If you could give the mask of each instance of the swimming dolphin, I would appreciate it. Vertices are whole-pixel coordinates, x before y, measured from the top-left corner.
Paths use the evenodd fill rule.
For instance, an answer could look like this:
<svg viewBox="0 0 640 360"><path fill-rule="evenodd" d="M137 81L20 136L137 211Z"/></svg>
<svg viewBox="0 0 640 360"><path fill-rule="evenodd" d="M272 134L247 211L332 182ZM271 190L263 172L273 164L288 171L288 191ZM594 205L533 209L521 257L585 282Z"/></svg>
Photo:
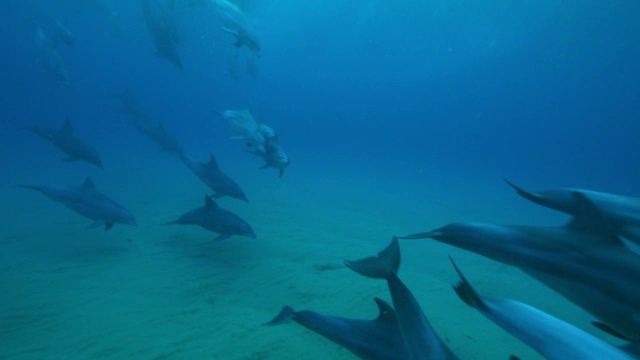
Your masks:
<svg viewBox="0 0 640 360"><path fill-rule="evenodd" d="M246 46L254 55L259 57L261 49L259 40L256 34L243 11L236 5L226 0L212 0L216 11L223 25L222 29L235 37L236 41L235 46L238 47Z"/></svg>
<svg viewBox="0 0 640 360"><path fill-rule="evenodd" d="M396 360L411 359L405 345L398 325L395 311L389 304L378 298L374 298L379 310L378 318L371 320L359 320L332 316L310 311L294 311L290 306L284 306L279 314L273 320L262 325L268 326L279 325L292 320L305 327L346 348L361 359L374 360Z"/></svg>
<svg viewBox="0 0 640 360"><path fill-rule="evenodd" d="M164 224L167 225L177 224L186 225L197 225L219 234L221 234L213 240L218 241L226 239L233 235L239 235L254 238L258 238L250 225L235 214L219 207L209 196L205 196L205 205L183 214L176 220Z"/></svg>
<svg viewBox="0 0 640 360"><path fill-rule="evenodd" d="M93 228L104 225L105 230L109 230L116 223L137 226L137 222L132 214L113 200L98 191L90 178L87 178L81 186L66 188L48 185L18 185L25 188L36 190L42 193L52 199L63 204L68 208L81 215L95 221L89 228Z"/></svg>
<svg viewBox="0 0 640 360"><path fill-rule="evenodd" d="M282 177L284 173L284 169L291 164L291 160L280 145L278 141L274 140L268 140L265 145L265 151L261 152L257 150L249 152L262 158L266 163L258 169L265 169L271 167L279 170L279 177Z"/></svg>
<svg viewBox="0 0 640 360"><path fill-rule="evenodd" d="M640 246L640 199L636 198L613 194L580 189L568 188L563 188L550 190L539 192L529 192L517 186L505 179L507 183L516 190L519 195L535 203L570 215L574 215L580 212L580 202L576 200L574 193L580 193L590 200L598 209L604 218L619 235Z"/></svg>
<svg viewBox="0 0 640 360"><path fill-rule="evenodd" d="M562 295L602 321L598 327L633 342L640 342L640 291L636 288L640 281L640 263L636 254L628 250L602 217L596 207L582 193L573 193L581 211L567 225L559 227L542 227L502 225L483 223L454 223L429 232L400 237L398 239L414 239L429 238L471 251L497 261L517 267Z"/></svg>
<svg viewBox="0 0 640 360"><path fill-rule="evenodd" d="M468 305L476 309L493 322L501 327L512 335L531 347L547 359L554 360L578 359L591 360L626 360L637 359L635 356L596 337L570 324L526 304L509 299L497 299L480 297L473 288L453 261L451 260L455 269L461 280L454 288L459 297Z"/></svg>
<svg viewBox="0 0 640 360"><path fill-rule="evenodd" d="M249 148L258 152L265 153L267 141L277 138L275 131L270 127L255 120L255 119L248 109L242 110L228 110L221 112L217 112L229 125L234 135L231 139L245 141Z"/></svg>
<svg viewBox="0 0 640 360"><path fill-rule="evenodd" d="M54 145L66 153L69 156L63 160L69 162L82 160L102 168L101 158L93 147L74 136L74 131L68 119L67 119L62 129L46 128L35 126L28 128L33 133L49 141Z"/></svg>
<svg viewBox="0 0 640 360"><path fill-rule="evenodd" d="M160 146L162 151L175 154L182 157L183 152L182 148L175 138L168 133L163 124L164 123L158 122L156 126L146 124L141 121L134 121L134 125L139 132L147 137Z"/></svg>
<svg viewBox="0 0 640 360"><path fill-rule="evenodd" d="M173 1L162 6L158 3L152 10L151 0L141 0L143 12L147 28L153 40L156 51L156 56L163 58L169 61L179 69L183 68L178 49L180 43L180 39L174 16L174 9L168 7L173 6Z"/></svg>
<svg viewBox="0 0 640 360"><path fill-rule="evenodd" d="M384 249L378 255L355 261L345 261L346 266L363 276L380 279L386 279L396 313L398 324L406 347L412 359L457 359L456 355L445 345L430 325L416 300L410 291L396 275L400 265L400 249L397 239L393 238L392 242Z"/></svg>
<svg viewBox="0 0 640 360"><path fill-rule="evenodd" d="M228 196L248 202L246 196L238 184L232 179L220 170L215 158L211 153L209 163L204 163L196 161L189 157L183 154L180 154L180 158L185 165L203 182L215 192L213 196L215 199L224 196Z"/></svg>
<svg viewBox="0 0 640 360"><path fill-rule="evenodd" d="M55 42L46 35L41 27L38 27L36 33L35 42L37 53L37 62L42 68L45 71L58 81L63 82L67 82L68 78L68 74L65 62L56 47Z"/></svg>

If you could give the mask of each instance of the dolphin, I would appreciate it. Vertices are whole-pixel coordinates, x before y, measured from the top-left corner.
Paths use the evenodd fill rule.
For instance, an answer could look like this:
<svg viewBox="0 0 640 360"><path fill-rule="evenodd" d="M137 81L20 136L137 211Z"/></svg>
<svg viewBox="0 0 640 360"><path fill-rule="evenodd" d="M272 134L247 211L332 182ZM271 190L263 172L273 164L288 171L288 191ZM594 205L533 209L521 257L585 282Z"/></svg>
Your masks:
<svg viewBox="0 0 640 360"><path fill-rule="evenodd" d="M62 129L46 128L34 126L27 129L33 133L49 141L54 145L66 153L69 156L63 160L69 162L83 160L96 166L102 168L102 163L100 157L95 149L88 144L75 137L74 132L69 120L67 119Z"/></svg>
<svg viewBox="0 0 640 360"><path fill-rule="evenodd" d="M180 158L185 165L203 182L212 189L215 193L212 197L217 198L224 196L228 196L248 202L246 196L238 184L232 179L220 170L216 160L212 153L208 163L204 163L196 161L189 157L181 153Z"/></svg>
<svg viewBox="0 0 640 360"><path fill-rule="evenodd" d="M547 359L554 360L576 359L593 360L627 360L636 359L635 356L596 337L568 323L526 304L509 299L497 299L480 297L472 287L452 259L451 261L461 280L454 288L459 297L468 305L476 309L490 320L517 338L531 347Z"/></svg>
<svg viewBox="0 0 640 360"><path fill-rule="evenodd" d="M378 298L374 298L379 310L378 318L371 320L363 320L338 317L323 314L312 311L295 311L289 306L284 306L279 314L271 321L262 325L269 326L279 325L291 320L346 348L361 359L372 360L396 360L411 359L404 343L398 324L395 311L389 304Z"/></svg>
<svg viewBox="0 0 640 360"><path fill-rule="evenodd" d="M64 23L57 19L54 22L54 35L53 39L54 43L62 42L70 47L75 47L75 35L71 31Z"/></svg>
<svg viewBox="0 0 640 360"><path fill-rule="evenodd" d="M398 240L394 237L390 244L376 256L369 257L361 260L353 261L345 261L346 266L363 276L381 279L386 279L396 313L398 325L406 347L411 359L458 359L456 355L445 345L430 325L416 300L410 291L399 278L397 274L400 264L400 250Z"/></svg>
<svg viewBox="0 0 640 360"><path fill-rule="evenodd" d="M141 3L147 28L153 40L156 50L156 56L167 60L180 69L183 68L178 49L180 43L180 39L177 27L173 17L174 9L168 7L173 6L173 2L168 3L164 6L157 4L155 9L152 9L151 0L141 0Z"/></svg>
<svg viewBox="0 0 640 360"><path fill-rule="evenodd" d="M258 238L250 225L235 214L219 207L209 196L205 196L205 202L204 206L195 209L191 211L187 212L180 216L177 220L165 223L165 225L181 224L182 225L197 225L219 234L221 234L213 240L218 241L226 239L233 235L239 235L254 238Z"/></svg>
<svg viewBox="0 0 640 360"><path fill-rule="evenodd" d="M217 112L229 125L233 133L236 134L231 139L245 141L248 147L258 152L265 153L267 141L277 138L275 131L270 127L255 120L255 119L248 109L242 110L228 110L221 112Z"/></svg>
<svg viewBox="0 0 640 360"><path fill-rule="evenodd" d="M246 46L255 56L260 56L261 47L257 35L251 26L244 12L236 5L226 0L212 0L215 10L219 17L222 23L222 30L232 35L236 38L235 46L238 47Z"/></svg>
<svg viewBox="0 0 640 360"><path fill-rule="evenodd" d="M260 157L265 161L265 164L258 169L265 169L271 167L279 170L279 177L282 177L284 173L284 169L291 164L291 160L280 145L278 141L274 140L268 140L265 145L265 151L261 152L257 150L249 152Z"/></svg>
<svg viewBox="0 0 640 360"><path fill-rule="evenodd" d="M474 252L494 260L517 267L593 315L601 321L596 325L603 330L633 342L640 342L640 291L636 288L640 281L640 263L636 254L627 249L620 238L612 231L597 209L586 196L580 193L573 193L582 210L566 226L554 227L540 227L490 224L486 223L453 223L432 231L399 237L401 239L415 239L428 238Z"/></svg>
<svg viewBox="0 0 640 360"><path fill-rule="evenodd" d="M18 185L25 188L36 190L42 193L52 199L63 204L68 208L81 215L95 221L89 228L93 228L104 225L105 230L109 230L116 223L137 226L137 222L132 214L113 200L98 191L90 178L87 178L81 186L66 188L48 185Z"/></svg>
<svg viewBox="0 0 640 360"><path fill-rule="evenodd" d="M156 126L148 125L140 121L134 121L134 125L139 132L146 136L161 147L161 150L166 152L175 154L179 156L183 156L183 149L174 137L167 133L163 123L159 122Z"/></svg>
<svg viewBox="0 0 640 360"><path fill-rule="evenodd" d="M49 38L41 27L38 27L36 33L35 42L37 53L37 62L42 68L45 71L58 81L63 82L67 82L69 76L67 71L65 62L56 47L55 41Z"/></svg>
<svg viewBox="0 0 640 360"><path fill-rule="evenodd" d="M574 193L580 193L591 201L598 209L604 218L619 235L632 242L636 245L640 246L640 198L636 198L608 193L572 188L563 188L550 190L539 192L529 192L517 186L505 179L505 182L515 189L519 195L535 203L570 215L574 215L580 212L580 202L576 200Z"/></svg>

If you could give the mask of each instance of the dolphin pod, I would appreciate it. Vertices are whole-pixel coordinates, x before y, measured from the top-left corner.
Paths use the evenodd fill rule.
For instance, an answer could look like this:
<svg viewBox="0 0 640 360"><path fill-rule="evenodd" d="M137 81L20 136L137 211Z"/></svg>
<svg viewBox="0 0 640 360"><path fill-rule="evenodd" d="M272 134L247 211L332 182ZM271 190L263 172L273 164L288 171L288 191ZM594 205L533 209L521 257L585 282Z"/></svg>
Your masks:
<svg viewBox="0 0 640 360"><path fill-rule="evenodd" d="M636 254L628 250L618 236L614 233L597 208L586 196L580 193L573 193L579 210L567 225L559 227L541 227L502 225L482 223L454 223L428 232L399 237L401 239L416 239L429 238L471 251L497 261L517 267L573 302L600 320L598 327L620 337L635 342L640 342L640 292L636 289L640 281L640 263Z"/></svg>
<svg viewBox="0 0 640 360"><path fill-rule="evenodd" d="M109 230L115 223L127 224L137 226L136 220L132 214L120 205L97 190L92 180L88 177L81 186L66 188L48 185L18 185L25 188L36 190L42 193L52 199L63 204L68 208L81 215L95 221L90 227L92 228L104 225L105 230Z"/></svg>

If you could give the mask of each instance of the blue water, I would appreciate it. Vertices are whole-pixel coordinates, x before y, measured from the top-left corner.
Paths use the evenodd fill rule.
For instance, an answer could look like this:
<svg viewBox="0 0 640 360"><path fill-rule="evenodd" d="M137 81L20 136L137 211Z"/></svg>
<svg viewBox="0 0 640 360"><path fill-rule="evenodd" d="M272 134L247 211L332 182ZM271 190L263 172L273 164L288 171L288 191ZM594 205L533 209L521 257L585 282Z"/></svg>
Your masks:
<svg viewBox="0 0 640 360"><path fill-rule="evenodd" d="M182 69L157 56L138 0L7 0L0 7L0 111L0 193L3 217L0 273L0 332L0 359L69 358L268 358L331 357L350 358L346 351L298 328L270 329L259 327L285 304L348 316L372 317L371 296L387 296L383 285L364 280L362 295L349 294L357 278L343 271L317 271L316 265L372 254L382 248L391 235L425 230L454 221L471 220L530 223L556 223L564 219L521 201L502 184L503 176L535 189L571 186L631 195L639 195L640 33L637 23L640 2L463 1L243 1L243 7L262 44L256 80L244 71L247 49L240 49L237 80L228 73L234 41L211 10L197 1L176 1L171 16L179 32ZM197 245L214 237L198 228L166 228L159 225L200 204L208 190L171 155L163 154L113 109L117 104L111 93L133 93L151 120L163 122L191 156L204 161L214 152L223 170L239 182L250 199L249 205L225 198L220 203L252 223L261 241L237 237L219 245ZM445 257L455 249L422 245L427 256L405 261L406 273L418 298L438 311L425 311L462 357L482 359L530 351L495 328L483 341L504 343L489 349L480 344L484 325L477 325L480 334L461 336L456 320L448 319L446 301L456 302L448 285L455 279ZM137 214L139 228L117 225L112 231L84 230L91 222L40 195L16 188L17 183L79 184L90 175L98 188ZM275 169L257 170L262 163L229 138L231 131L212 110L246 109L275 129L292 162L280 180ZM95 145L103 159L104 171L82 162L62 163L63 153L21 128L34 125L60 127L68 117L78 136ZM58 19L76 35L75 47L57 46L69 78L63 83L40 67L35 39L38 26L49 33ZM574 320L588 325L589 318L550 292L537 300L551 308L566 307ZM487 279L486 289L511 297L503 281L530 281L515 271L501 282ZM503 266L487 262L476 269L504 270ZM527 299L524 284L512 287ZM476 258L461 251L455 253L471 262ZM425 272L434 282L423 285ZM429 297L431 290L445 297Z"/></svg>

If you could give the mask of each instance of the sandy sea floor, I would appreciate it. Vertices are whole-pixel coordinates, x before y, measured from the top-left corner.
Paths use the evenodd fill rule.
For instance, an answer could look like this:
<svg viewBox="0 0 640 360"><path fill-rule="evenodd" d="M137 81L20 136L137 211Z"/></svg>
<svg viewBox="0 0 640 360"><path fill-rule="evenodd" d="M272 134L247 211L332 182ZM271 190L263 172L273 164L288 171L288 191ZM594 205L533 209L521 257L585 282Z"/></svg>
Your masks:
<svg viewBox="0 0 640 360"><path fill-rule="evenodd" d="M342 359L355 359L347 350L294 323L273 327L260 326L275 316L283 305L345 317L370 319L378 315L372 297L390 300L385 281L364 278L343 267L342 261L373 255L386 246L392 236L424 231L452 222L465 221L555 225L564 219L560 216L538 208L517 197L499 178L506 174L456 171L446 173L399 164L361 163L354 159L319 159L301 154L281 180L275 170L256 171L257 160L240 156L238 165L219 158L220 166L243 186L251 202L246 204L233 199L221 199L218 204L238 214L252 224L260 239L236 237L215 244L215 234L196 227L160 225L201 204L207 189L175 160L158 157L152 167L127 172L107 171L94 179L96 186L136 214L140 227L117 225L109 232L86 228L90 222L37 193L6 186L1 194L3 227L0 242L0 356L4 359ZM462 303L450 286L458 280L447 256L452 255L477 290L485 296L508 297L524 301L588 329L592 318L517 270L443 244L426 241L401 241L403 259L400 276L423 306L424 313L447 344L463 359L507 359L513 353L524 359L539 359L538 355ZM57 184L75 185L84 179L59 178ZM40 177L32 182L48 182Z"/></svg>

